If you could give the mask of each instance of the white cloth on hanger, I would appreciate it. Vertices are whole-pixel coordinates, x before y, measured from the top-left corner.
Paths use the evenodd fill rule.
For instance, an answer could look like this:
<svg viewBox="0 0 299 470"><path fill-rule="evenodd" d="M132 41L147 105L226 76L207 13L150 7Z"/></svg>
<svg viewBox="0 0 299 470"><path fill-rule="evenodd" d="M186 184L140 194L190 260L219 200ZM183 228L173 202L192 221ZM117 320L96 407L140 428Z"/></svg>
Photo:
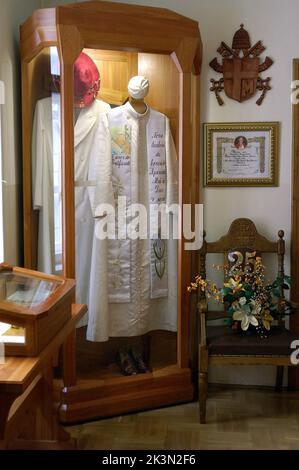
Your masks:
<svg viewBox="0 0 299 470"><path fill-rule="evenodd" d="M60 209L56 206L61 204L61 194L57 195L54 202L53 159L56 153L57 162L60 162L61 133L60 114L60 95L54 92L51 97L39 100L36 105L34 120L32 140L32 173L33 195L33 207L39 211L38 258L38 270L48 273L57 273L57 260L55 260L54 212ZM92 216L88 194L88 175L89 161L94 139L94 134L97 129L100 115L110 110L110 105L100 100L96 100L87 108L82 108L74 127L75 165L75 184L76 264L76 299L78 303L88 304L90 268L94 231L94 220Z"/></svg>
<svg viewBox="0 0 299 470"><path fill-rule="evenodd" d="M38 252L38 262L37 266L39 271L50 274L57 273L55 255L54 208L54 158L60 159L60 150L58 155L54 155L57 146L52 143L61 142L60 125L60 95L54 92L51 97L39 100L36 105L33 124L31 162L32 168L32 186L33 208L39 211Z"/></svg>
<svg viewBox="0 0 299 470"><path fill-rule="evenodd" d="M92 256L90 292L89 317L87 339L91 341L105 342L111 337L122 337L139 336L155 330L177 331L177 240L165 240L167 254L165 275L166 283L159 293L157 282L153 280L151 239L104 240L94 237ZM165 195L160 199L170 204L177 202L178 176L178 164L176 152L171 134L169 120L166 116L150 108L143 114L138 114L128 102L126 105L113 109L106 115L101 116L90 161L89 181L95 181L97 186L89 188L92 209L96 219L95 232L100 221L98 210L100 204L110 204L115 207L118 196L127 196L128 204L141 203L149 210L151 187L150 165L154 155L150 154L152 145L158 142L161 154L161 164L164 169L162 183L166 181ZM164 194L163 183L160 189ZM153 137L156 132L158 137Z"/></svg>

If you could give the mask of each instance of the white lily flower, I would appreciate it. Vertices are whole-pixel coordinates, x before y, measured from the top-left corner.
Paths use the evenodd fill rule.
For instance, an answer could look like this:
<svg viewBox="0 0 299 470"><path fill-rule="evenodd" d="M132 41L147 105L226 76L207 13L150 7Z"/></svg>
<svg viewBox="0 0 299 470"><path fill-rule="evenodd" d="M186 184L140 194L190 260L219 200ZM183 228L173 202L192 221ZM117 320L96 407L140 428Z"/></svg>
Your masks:
<svg viewBox="0 0 299 470"><path fill-rule="evenodd" d="M254 326L258 326L258 321L256 317L255 317L253 313L248 314L245 312L241 310L239 310L233 313L233 319L237 321L241 321L241 327L243 331L249 330L248 329L250 324L252 324Z"/></svg>

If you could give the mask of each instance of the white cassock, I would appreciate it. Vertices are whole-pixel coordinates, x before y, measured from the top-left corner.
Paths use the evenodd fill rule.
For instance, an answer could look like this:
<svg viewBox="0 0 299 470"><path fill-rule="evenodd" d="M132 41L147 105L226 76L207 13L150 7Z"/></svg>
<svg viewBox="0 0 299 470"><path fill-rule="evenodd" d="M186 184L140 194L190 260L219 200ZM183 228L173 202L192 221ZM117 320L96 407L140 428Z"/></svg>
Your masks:
<svg viewBox="0 0 299 470"><path fill-rule="evenodd" d="M139 336L155 330L177 331L177 240L162 240L159 235L145 239L99 239L99 230L104 220L100 211L101 204L109 204L118 209L117 201L119 196L126 197L127 205L141 203L150 214L149 205L164 203L171 204L177 202L178 184L178 165L177 156L170 129L169 119L164 115L150 108L143 114L138 114L129 103L114 109L106 115L101 116L90 161L89 180L96 182L96 186L89 188L92 209L96 221L94 243L92 253L89 312L87 340L101 342L106 341L111 337L122 337ZM126 212L127 222L135 217ZM152 216L146 215L148 224Z"/></svg>
<svg viewBox="0 0 299 470"><path fill-rule="evenodd" d="M57 228L60 222L59 217L61 210L61 186L59 182L61 171L61 134L60 111L60 95L54 92L51 97L39 100L36 105L32 141L32 160L33 208L39 211L38 256L38 270L47 273L58 273L61 268L61 246L55 246L55 222L57 230L60 234L56 235L56 243L61 236L61 225ZM75 124L74 133L75 157L75 211L76 233L76 259L77 303L88 304L90 269L94 230L94 220L92 215L88 193L88 175L89 161L95 134L98 125L100 114L109 112L110 106L101 100L96 100L87 108L81 109Z"/></svg>

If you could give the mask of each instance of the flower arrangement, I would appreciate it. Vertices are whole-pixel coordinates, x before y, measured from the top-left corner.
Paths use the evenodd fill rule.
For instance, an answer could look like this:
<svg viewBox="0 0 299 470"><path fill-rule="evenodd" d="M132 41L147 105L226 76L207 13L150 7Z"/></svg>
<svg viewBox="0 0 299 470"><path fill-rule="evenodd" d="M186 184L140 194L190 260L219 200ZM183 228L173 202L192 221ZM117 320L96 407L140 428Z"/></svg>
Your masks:
<svg viewBox="0 0 299 470"><path fill-rule="evenodd" d="M218 288L216 284L204 279L198 275L188 288L188 292L199 291L209 299L212 298L218 302L224 304L226 310L228 314L231 326L236 329L240 326L242 331L246 331L251 327L255 327L257 334L262 337L266 337L273 323L288 314L292 313L292 308L289 302L284 299L283 292L284 289L289 289L291 280L287 275L282 278L277 277L275 281L271 283L265 283L265 268L260 257L256 257L254 263L250 263L243 265L236 265L232 267L228 265L222 266L215 266L218 270L223 269L225 274L225 281L222 288Z"/></svg>

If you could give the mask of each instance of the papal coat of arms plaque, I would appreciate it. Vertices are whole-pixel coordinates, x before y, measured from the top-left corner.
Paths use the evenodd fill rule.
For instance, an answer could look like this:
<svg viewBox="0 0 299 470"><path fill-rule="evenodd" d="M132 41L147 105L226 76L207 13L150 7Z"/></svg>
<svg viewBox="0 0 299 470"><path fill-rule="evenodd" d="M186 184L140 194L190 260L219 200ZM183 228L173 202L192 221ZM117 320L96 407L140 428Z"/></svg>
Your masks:
<svg viewBox="0 0 299 470"><path fill-rule="evenodd" d="M223 58L222 64L218 62L216 56L209 64L216 72L224 74L219 80L210 79L212 84L210 90L215 93L219 106L225 104L220 94L223 89L228 97L237 101L242 102L254 96L257 91L262 92L255 104L261 105L266 95L267 91L271 89L270 82L270 77L263 79L258 75L265 71L273 64L273 60L267 56L263 62L261 62L260 55L266 50L261 41L256 42L252 47L248 32L244 28L242 23L240 28L233 37L232 48L222 41L217 51Z"/></svg>

